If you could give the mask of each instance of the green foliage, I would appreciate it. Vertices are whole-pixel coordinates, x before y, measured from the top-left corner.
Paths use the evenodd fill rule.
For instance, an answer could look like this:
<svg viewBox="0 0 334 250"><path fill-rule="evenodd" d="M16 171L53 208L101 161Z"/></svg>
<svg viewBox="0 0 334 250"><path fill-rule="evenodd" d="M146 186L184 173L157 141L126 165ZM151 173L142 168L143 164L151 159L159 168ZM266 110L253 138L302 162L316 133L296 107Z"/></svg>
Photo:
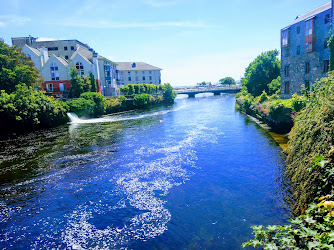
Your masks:
<svg viewBox="0 0 334 250"><path fill-rule="evenodd" d="M18 49L9 46L0 41L0 90L4 90L8 93L12 93L16 90L15 86L20 84L24 84L28 86L36 87L40 88L42 80L39 75L38 70L34 66L33 62Z"/></svg>
<svg viewBox="0 0 334 250"><path fill-rule="evenodd" d="M237 83L235 81L234 78L230 77L227 77L220 79L219 82L224 85L232 85Z"/></svg>
<svg viewBox="0 0 334 250"><path fill-rule="evenodd" d="M305 108L307 101L308 100L307 97L303 96L298 96L297 94L293 94L292 99L292 106L294 110L294 111L298 112L302 110L304 108Z"/></svg>
<svg viewBox="0 0 334 250"><path fill-rule="evenodd" d="M66 105L45 95L41 91L37 91L32 88L25 85L16 85L16 91L10 94L9 94L2 90L0 96L0 119L5 122L0 123L1 132L29 132L37 129L54 127L55 126L66 123L68 120L66 113Z"/></svg>
<svg viewBox="0 0 334 250"><path fill-rule="evenodd" d="M268 100L268 96L266 92L264 90L261 95L259 97L259 103L262 103Z"/></svg>
<svg viewBox="0 0 334 250"><path fill-rule="evenodd" d="M128 84L127 86L129 90L128 91L128 95L133 95L135 91L134 86L132 84Z"/></svg>
<svg viewBox="0 0 334 250"><path fill-rule="evenodd" d="M329 54L330 54L329 59L329 70L332 71L334 70L334 35L331 35L331 36L328 42Z"/></svg>
<svg viewBox="0 0 334 250"><path fill-rule="evenodd" d="M136 94L134 97L133 103L135 107L145 107L149 105L150 103L151 96L148 94Z"/></svg>
<svg viewBox="0 0 334 250"><path fill-rule="evenodd" d="M268 84L273 80L277 78L280 74L280 61L277 57L279 53L278 50L270 50L272 51L265 52L258 56L254 61L250 63L246 70L244 78L242 80L242 84L247 87L249 93L250 93L254 96L259 96L263 90L269 93L269 89Z"/></svg>
<svg viewBox="0 0 334 250"><path fill-rule="evenodd" d="M127 95L129 95L129 87L127 86L123 86L125 87L121 87L120 90L121 93L126 96Z"/></svg>
<svg viewBox="0 0 334 250"><path fill-rule="evenodd" d="M102 115L105 113L107 105L107 102L105 98L100 93L88 92L87 92L80 95L80 98L84 98L84 99L93 101L94 105L93 116L97 117Z"/></svg>
<svg viewBox="0 0 334 250"><path fill-rule="evenodd" d="M91 72L89 72L89 76L91 87L91 92L97 92L97 83L95 79L94 74Z"/></svg>
<svg viewBox="0 0 334 250"><path fill-rule="evenodd" d="M268 85L269 92L267 93L270 95L276 94L277 93L280 97L281 91L281 78L279 75L277 78L271 81Z"/></svg>
<svg viewBox="0 0 334 250"><path fill-rule="evenodd" d="M126 102L127 98L124 96L120 96L116 97L109 97L105 100L107 101L106 113L109 114L126 110Z"/></svg>
<svg viewBox="0 0 334 250"><path fill-rule="evenodd" d="M168 104L170 103L174 103L174 100L176 96L176 92L174 91L172 86L168 83L165 83L164 86L164 91L163 98L164 102Z"/></svg>
<svg viewBox="0 0 334 250"><path fill-rule="evenodd" d="M71 86L71 95L73 98L77 98L78 97L83 93L92 91L92 86L94 89L97 88L96 82L94 77L93 74L92 75L90 71L90 76L79 76L78 73L77 69L75 67L71 67L70 70ZM95 81L95 84L91 82Z"/></svg>
<svg viewBox="0 0 334 250"><path fill-rule="evenodd" d="M66 102L69 108L68 107L69 112L74 113L80 117L93 117L94 115L94 103L92 100L88 100L84 98L78 98Z"/></svg>
<svg viewBox="0 0 334 250"><path fill-rule="evenodd" d="M256 226L250 227L254 230L255 238L241 245L244 247L250 246L257 247L263 246L266 249L334 249L334 200L332 195L323 195L328 191L332 191L332 184L334 180L333 175L333 168L328 165L330 161L318 156L310 164L314 165L307 170L311 172L315 171L320 172L324 177L321 182L317 182L317 194L322 197L316 199L317 204L313 203L310 204L304 214L289 220L291 224L283 226L274 225L268 226L265 230L263 226Z"/></svg>
<svg viewBox="0 0 334 250"><path fill-rule="evenodd" d="M291 184L293 191L293 199L297 202L294 209L296 213L301 213L304 209L306 205L313 201L316 195L314 191L319 181L323 178L321 173L317 171L310 173L307 170L313 165L307 160L318 155L325 155L334 146L334 133L333 129L334 125L334 75L330 71L328 78L323 78L314 85L313 89L310 93L304 108L298 114L295 119L295 124L289 135L290 139L288 144L290 152L287 159L287 172L291 179ZM332 168L332 163L330 163Z"/></svg>

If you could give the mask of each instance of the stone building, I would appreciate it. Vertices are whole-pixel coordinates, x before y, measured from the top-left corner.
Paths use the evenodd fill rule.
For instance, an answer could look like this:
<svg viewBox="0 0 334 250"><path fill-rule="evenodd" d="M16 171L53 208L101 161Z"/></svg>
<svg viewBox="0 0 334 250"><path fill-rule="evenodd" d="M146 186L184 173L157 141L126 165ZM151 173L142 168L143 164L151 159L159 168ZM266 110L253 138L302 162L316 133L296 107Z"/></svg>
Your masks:
<svg viewBox="0 0 334 250"><path fill-rule="evenodd" d="M12 38L12 44L22 49L22 50L34 63L40 74L44 79L43 89L46 91L59 96L63 95L71 87L69 74L71 66L77 68L79 76L89 75L92 72L97 82L99 92L106 96L112 96L119 95L119 88L116 82L116 63L115 63L100 55L87 45L77 40L38 41L36 38L30 36L26 37Z"/></svg>
<svg viewBox="0 0 334 250"><path fill-rule="evenodd" d="M161 84L161 71L162 69L143 62L116 62L117 66L116 65L117 71L118 79L117 79L120 85L135 84L153 84L157 85Z"/></svg>
<svg viewBox="0 0 334 250"><path fill-rule="evenodd" d="M281 92L282 98L290 98L295 93L301 94L301 85L304 85L308 90L316 80L327 75L329 68L329 51L327 44L332 26L332 4L333 0L309 12L297 17L290 25L281 30Z"/></svg>

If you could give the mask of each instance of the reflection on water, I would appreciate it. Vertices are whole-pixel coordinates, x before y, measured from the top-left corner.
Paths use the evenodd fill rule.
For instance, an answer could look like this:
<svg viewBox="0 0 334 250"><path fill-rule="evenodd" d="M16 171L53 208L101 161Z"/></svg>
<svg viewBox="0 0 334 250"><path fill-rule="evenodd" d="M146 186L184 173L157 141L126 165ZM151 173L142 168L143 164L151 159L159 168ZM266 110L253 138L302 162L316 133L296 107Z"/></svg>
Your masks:
<svg viewBox="0 0 334 250"><path fill-rule="evenodd" d="M132 248L240 248L240 244L251 236L250 225L261 223L267 224L280 223L285 220L287 213L283 208L282 175L284 160L277 145L253 123L244 124L244 116L234 111L234 95L186 99L179 98L174 106L144 111L129 112L91 121L79 121L48 131L41 131L17 138L0 142L0 195L0 244L1 248L73 248L78 249L127 247Z"/></svg>

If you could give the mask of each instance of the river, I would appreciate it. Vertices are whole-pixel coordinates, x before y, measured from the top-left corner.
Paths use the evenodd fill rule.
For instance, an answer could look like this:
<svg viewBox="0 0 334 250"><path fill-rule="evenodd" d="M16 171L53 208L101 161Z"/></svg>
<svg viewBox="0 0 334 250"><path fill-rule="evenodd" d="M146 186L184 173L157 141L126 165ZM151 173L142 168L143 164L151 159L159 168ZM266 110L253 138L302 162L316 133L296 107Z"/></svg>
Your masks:
<svg viewBox="0 0 334 250"><path fill-rule="evenodd" d="M127 248L132 249L240 249L240 244L252 237L250 226L256 224L284 224L289 214L284 203L285 189L283 177L285 160L280 148L269 135L246 117L235 110L235 95L226 94L219 96L201 95L195 98L178 98L173 106L140 111L133 111L75 124L68 124L51 130L34 132L27 135L0 141L0 249L48 249L52 248L93 249Z"/></svg>

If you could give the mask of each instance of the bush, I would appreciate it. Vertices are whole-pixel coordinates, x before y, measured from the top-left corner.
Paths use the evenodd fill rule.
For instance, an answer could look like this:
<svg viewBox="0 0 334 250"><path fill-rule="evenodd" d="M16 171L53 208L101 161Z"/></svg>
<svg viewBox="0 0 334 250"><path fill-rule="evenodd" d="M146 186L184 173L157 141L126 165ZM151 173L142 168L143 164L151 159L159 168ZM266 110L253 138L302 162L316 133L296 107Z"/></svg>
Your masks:
<svg viewBox="0 0 334 250"><path fill-rule="evenodd" d="M292 106L294 110L294 111L298 112L302 110L306 105L307 101L307 98L304 96L298 96L297 94L293 94L292 99Z"/></svg>
<svg viewBox="0 0 334 250"><path fill-rule="evenodd" d="M149 105L150 104L151 96L148 94L138 94L134 96L133 105L136 107L145 107Z"/></svg>
<svg viewBox="0 0 334 250"><path fill-rule="evenodd" d="M176 96L176 92L174 92L173 88L169 83L165 83L164 86L164 90L163 99L165 103L169 104L174 103L174 100Z"/></svg>
<svg viewBox="0 0 334 250"><path fill-rule="evenodd" d="M289 135L290 139L288 146L290 152L287 159L287 168L288 174L291 179L294 200L296 201L296 205L294 209L296 213L300 213L305 210L306 205L313 201L316 195L314 192L316 186L322 177L320 173L316 171L310 173L306 170L313 164L308 161L318 155L326 155L334 144L334 133L333 129L334 125L334 74L330 72L328 78L324 78L316 83L305 105L305 108L299 112L295 119L295 124ZM332 162L330 167L333 167Z"/></svg>
<svg viewBox="0 0 334 250"><path fill-rule="evenodd" d="M66 102L69 108L68 109L69 112L74 113L80 117L93 117L94 115L94 105L95 105L94 101L85 99L86 98L76 98L78 99L71 100Z"/></svg>
<svg viewBox="0 0 334 250"><path fill-rule="evenodd" d="M268 100L268 96L266 92L264 91L263 91L259 98L259 103L262 103Z"/></svg>
<svg viewBox="0 0 334 250"><path fill-rule="evenodd" d="M107 102L106 113L109 114L126 110L126 102L127 98L123 96L118 96L120 97L111 97L107 98Z"/></svg>
<svg viewBox="0 0 334 250"><path fill-rule="evenodd" d="M1 131L6 132L17 132L24 133L43 128L49 128L63 124L68 121L66 105L59 101L54 100L53 97L49 97L43 94L43 92L34 90L32 87L28 87L25 85L17 85L15 92L8 94L3 90L1 91L0 98L0 118L3 122L0 125Z"/></svg>
<svg viewBox="0 0 334 250"><path fill-rule="evenodd" d="M107 103L106 99L99 93L91 92L87 92L80 95L80 98L84 98L84 99L93 101L94 105L94 108L92 116L97 117L102 115L105 114Z"/></svg>

